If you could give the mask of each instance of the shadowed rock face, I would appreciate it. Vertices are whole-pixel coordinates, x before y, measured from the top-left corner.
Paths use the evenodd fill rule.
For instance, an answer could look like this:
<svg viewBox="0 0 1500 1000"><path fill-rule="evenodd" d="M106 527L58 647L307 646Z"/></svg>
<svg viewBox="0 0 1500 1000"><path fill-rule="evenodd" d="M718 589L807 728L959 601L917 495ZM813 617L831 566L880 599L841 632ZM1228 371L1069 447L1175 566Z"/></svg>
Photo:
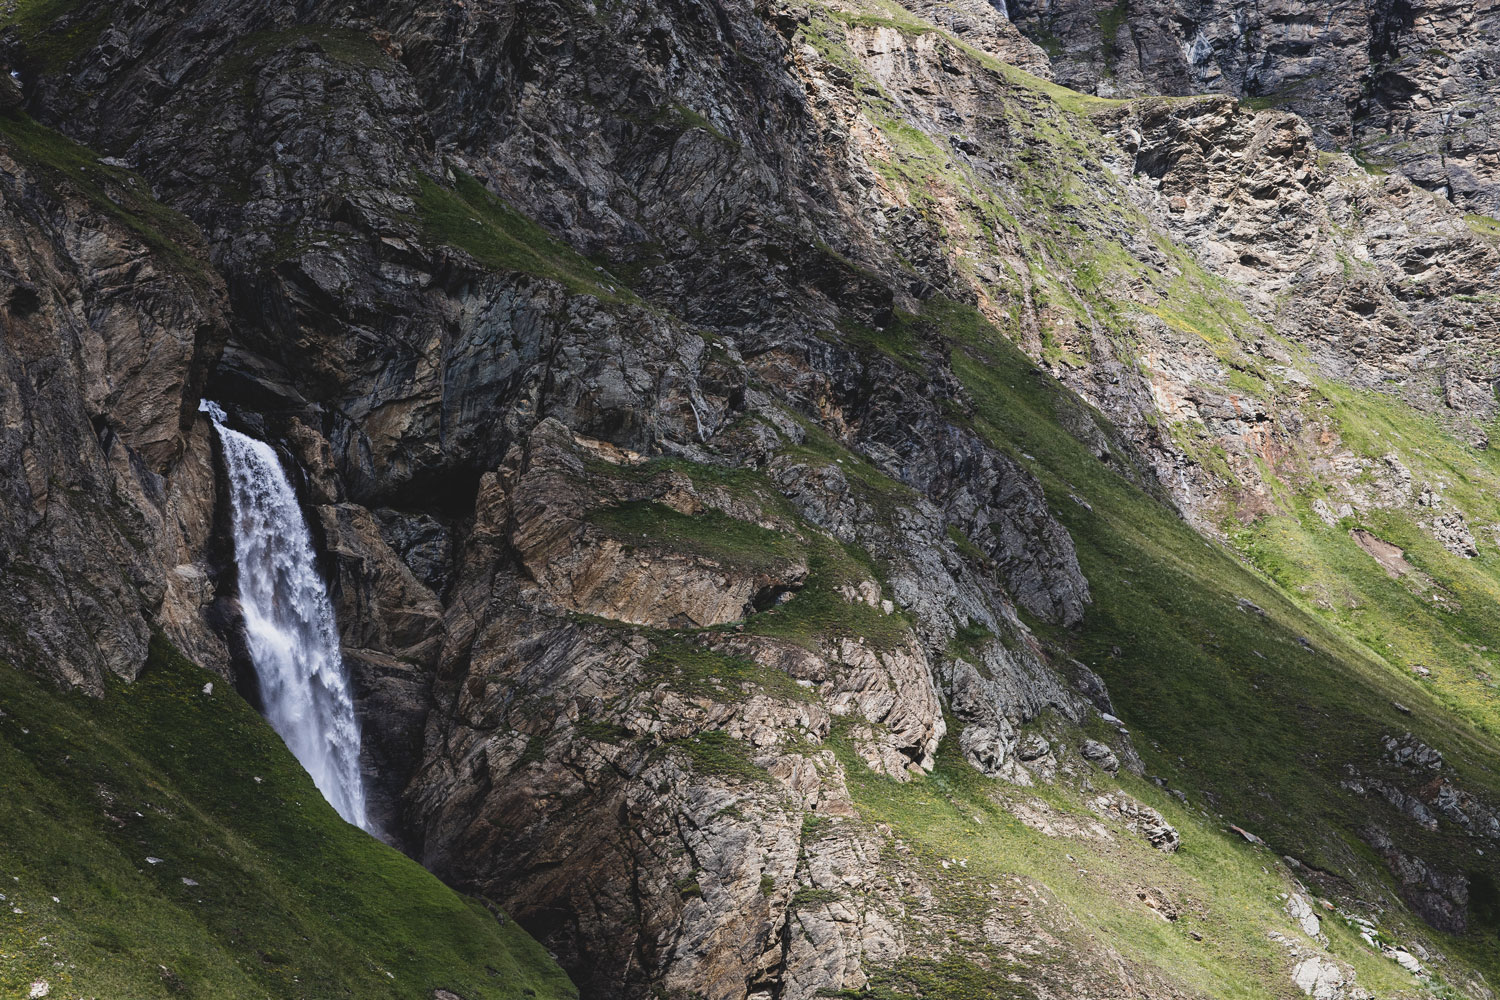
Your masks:
<svg viewBox="0 0 1500 1000"><path fill-rule="evenodd" d="M797 999L865 987L875 971L949 947L1026 959L1043 995L1193 995L1056 916L1004 899L1009 924L942 903L944 877L887 828L857 823L850 768L899 789L930 774L945 736L972 767L1015 786L1059 780L1089 790L1096 816L1023 820L1048 835L1121 836L1171 854L1180 833L1150 806L1090 786L1143 767L1099 677L1060 648L1097 606L1060 508L1092 509L1088 490L995 431L1014 399L1042 398L1025 418L1211 535L1279 504L1275 470L1317 468L1330 518L1411 513L1420 528L1471 545L1468 523L1399 463L1357 457L1321 415L1313 380L1393 395L1477 444L1494 418L1496 245L1425 189L1444 109L1484 107L1485 13L1209 7L1191 13L1090 7L919 3L878 11L789 4L387 3L366 5L197 2L124 6L62 72L30 72L29 111L141 171L136 181L197 224L215 273L182 278L72 193L41 191L22 166L0 178L0 264L18 275L5 309L4 528L14 546L2 607L18 621L48 606L25 640L60 680L98 690L102 668L131 676L153 623L200 660L228 672L235 617L214 542L214 456L191 406L205 386L298 468L360 703L373 813L404 847L447 880L501 904L555 952L589 995ZM1421 913L1460 928L1463 874L1427 864L1398 827L1363 834ZM1444 168L1454 205L1489 212L1493 145L1475 131ZM1090 91L1274 95L1293 111L1252 111L1229 97L1106 104L1055 92L994 58ZM1380 128L1413 134L1390 177L1318 147L1367 143ZM109 496L101 541L90 549L78 496ZM1041 367L966 352L986 338L1025 350ZM1442 85L1422 32L1456 38ZM990 372L1017 396L985 397Z"/></svg>

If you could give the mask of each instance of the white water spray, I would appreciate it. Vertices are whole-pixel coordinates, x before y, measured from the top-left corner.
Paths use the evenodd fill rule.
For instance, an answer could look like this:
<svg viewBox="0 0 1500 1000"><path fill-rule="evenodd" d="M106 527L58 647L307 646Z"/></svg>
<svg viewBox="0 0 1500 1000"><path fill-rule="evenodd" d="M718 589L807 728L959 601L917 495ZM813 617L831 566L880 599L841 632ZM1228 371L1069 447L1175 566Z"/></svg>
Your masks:
<svg viewBox="0 0 1500 1000"><path fill-rule="evenodd" d="M332 605L316 566L313 544L293 489L272 446L227 427L225 412L216 404L204 400L199 408L210 415L220 438L228 472L233 520L233 534L243 620L268 720L311 776L321 793L346 821L369 830L364 789L359 763L360 735L348 678L343 664Z"/></svg>

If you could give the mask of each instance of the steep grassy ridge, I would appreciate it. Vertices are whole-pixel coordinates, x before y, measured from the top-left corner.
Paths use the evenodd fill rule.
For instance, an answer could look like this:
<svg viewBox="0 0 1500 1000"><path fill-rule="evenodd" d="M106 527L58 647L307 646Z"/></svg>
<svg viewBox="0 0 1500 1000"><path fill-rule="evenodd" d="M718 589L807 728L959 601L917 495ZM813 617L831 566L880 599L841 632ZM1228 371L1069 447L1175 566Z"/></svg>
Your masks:
<svg viewBox="0 0 1500 1000"><path fill-rule="evenodd" d="M150 997L429 998L440 988L469 998L571 998L577 993L541 948L513 923L452 892L413 862L339 819L270 727L222 680L205 673L158 639L141 679L132 685L114 684L101 701L54 691L8 666L0 666L0 858L0 994L24 997L35 981L47 981L53 996Z"/></svg>
<svg viewBox="0 0 1500 1000"><path fill-rule="evenodd" d="M1492 738L1500 738L1500 657L1500 552L1496 548L1495 525L1500 524L1500 452L1468 448L1436 420L1394 399L1358 394L1335 383L1323 383L1310 409L1338 431L1340 441L1354 454L1379 469L1391 458L1409 471L1414 490L1431 487L1439 499L1419 517L1399 508L1369 511L1327 524L1312 509L1315 501L1340 502L1304 465L1293 463L1278 471L1284 494L1284 511L1232 530L1235 545L1301 604L1359 638L1397 673L1426 672L1420 686L1450 710L1467 718ZM1464 512L1477 543L1473 557L1459 556L1446 548L1420 523L1456 510ZM1399 578L1388 576L1350 536L1360 528L1402 549L1411 570Z"/></svg>
<svg viewBox="0 0 1500 1000"><path fill-rule="evenodd" d="M1383 802L1357 796L1340 783L1352 773L1384 774L1382 738L1410 731L1446 752L1448 764L1470 788L1493 798L1500 781L1492 765L1500 751L1490 739L1448 713L1408 674L1393 668L1345 630L1318 621L1261 574L1195 532L1162 503L1149 497L1065 430L1083 420L1105 421L1032 365L999 331L954 307L942 307L935 325L955 342L950 360L974 400L974 425L1027 461L1043 483L1054 511L1070 529L1095 602L1076 632L1035 626L1056 645L1101 673L1151 772L1188 793L1191 803L1212 808L1209 827L1233 821L1263 836L1275 850L1329 873L1350 895L1394 903L1395 887L1358 837L1372 823L1398 831L1414 854L1458 868L1480 863L1469 837L1446 824L1441 832L1421 833ZM1475 926L1468 941L1450 941L1492 975L1497 971L1491 927ZM1367 558L1344 567L1352 584L1376 589L1385 575ZM1424 608L1428 631L1438 631L1437 612Z"/></svg>
<svg viewBox="0 0 1500 1000"><path fill-rule="evenodd" d="M1183 847L1167 856L1117 826L1101 827L1079 790L1063 784L1028 793L982 777L966 763L952 738L939 749L937 769L927 778L903 784L872 773L844 745L837 745L862 820L889 825L907 850L903 861L942 888L941 912L958 920L959 953L938 962L911 959L875 976L880 998L926 997L938 1000L1037 995L1026 984L1049 985L1060 991L1087 980L1100 953L1121 955L1140 981L1152 983L1167 997L1169 988L1224 1000L1298 995L1289 980L1290 954L1266 934L1268 930L1298 938L1281 906L1296 885L1273 851L1249 844L1200 811L1185 806L1144 781L1093 776L1091 781L1122 789L1159 810L1184 835ZM1322 921L1331 953L1352 965L1361 985L1385 995L1413 990L1417 984L1405 971L1367 947L1337 918ZM1047 950L1043 959L1009 964L991 942L996 925L1007 928L1003 936L1032 934Z"/></svg>
<svg viewBox="0 0 1500 1000"><path fill-rule="evenodd" d="M1095 600L1078 628L1029 623L1056 655L1079 658L1103 676L1152 777L1167 788L1121 774L1022 790L979 774L964 761L952 720L932 774L902 783L871 772L838 735L833 740L861 821L891 829L901 861L940 889L936 909L958 927L931 960L908 959L874 975L871 995L882 997L1032 996L1028 984L1078 985L1101 950L1118 952L1141 981L1212 997L1299 996L1290 976L1298 957L1271 933L1308 946L1284 911L1286 897L1307 884L1339 909L1319 909L1328 950L1378 996L1411 995L1425 986L1361 939L1344 915L1374 917L1386 942L1421 943L1436 957L1427 990L1500 974L1495 928L1481 905L1464 936L1433 931L1403 903L1403 891L1364 840L1372 826L1388 830L1408 853L1481 880L1487 862L1470 837L1449 823L1427 832L1379 798L1360 795L1343 784L1353 774L1403 781L1381 742L1408 733L1444 750L1447 775L1493 802L1500 779L1492 768L1500 747L1423 683L1369 647L1362 634L1325 619L1227 545L1205 540L1137 476L1127 445L1106 419L1044 372L973 308L938 298L874 342L856 332L853 343L921 368L940 347L965 393L947 411L1033 470L1075 542ZM1117 827L1100 837L1089 799L1115 787L1158 809L1184 835L1181 851L1165 856ZM995 943L997 926L1032 935L1038 922L1055 939L1041 956L1021 961ZM1351 585L1378 592L1386 576L1367 555L1339 567ZM1444 634L1433 609L1415 602L1400 627ZM1355 397L1352 413L1373 419L1387 403ZM1049 716L1035 725L1054 737L1071 726ZM1174 916L1166 921L1147 898L1165 900ZM1230 829L1233 823L1265 839L1257 845ZM971 543L955 545L978 564L986 563Z"/></svg>

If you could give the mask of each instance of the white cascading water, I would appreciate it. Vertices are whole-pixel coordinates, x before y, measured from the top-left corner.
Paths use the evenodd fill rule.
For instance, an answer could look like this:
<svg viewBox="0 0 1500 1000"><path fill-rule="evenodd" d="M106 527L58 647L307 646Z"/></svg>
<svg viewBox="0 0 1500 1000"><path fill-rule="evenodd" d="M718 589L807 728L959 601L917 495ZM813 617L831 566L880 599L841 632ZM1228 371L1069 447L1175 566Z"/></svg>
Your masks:
<svg viewBox="0 0 1500 1000"><path fill-rule="evenodd" d="M206 400L199 406L213 421L221 442L228 472L242 614L267 718L338 813L348 822L369 830L359 756L361 739L348 678L343 664L332 604L318 570L311 538L293 489L272 446L227 427L224 410Z"/></svg>

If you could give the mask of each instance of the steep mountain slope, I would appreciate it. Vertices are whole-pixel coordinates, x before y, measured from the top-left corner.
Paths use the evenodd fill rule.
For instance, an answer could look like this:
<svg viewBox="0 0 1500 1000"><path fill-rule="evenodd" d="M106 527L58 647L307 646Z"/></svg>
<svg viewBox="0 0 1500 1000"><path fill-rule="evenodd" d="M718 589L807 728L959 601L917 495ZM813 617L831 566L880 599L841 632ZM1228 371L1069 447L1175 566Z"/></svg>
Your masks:
<svg viewBox="0 0 1500 1000"><path fill-rule="evenodd" d="M1064 17L1062 53L1016 10L1040 49L986 4L432 4L112 6L84 3L16 6L6 44L31 113L127 164L202 230L227 300L228 345L204 367L208 392L304 470L361 702L376 810L403 847L446 880L498 902L554 952L588 996L1233 996L1490 995L1500 923L1500 796L1490 658L1497 635L1496 367L1496 228L1450 186L1453 203L1315 143L1348 142L1348 130L1220 97L1110 100L1069 91L1017 66L1081 84L1091 35ZM156 566L204 583L194 603L143 598L139 607L208 666L239 676L232 575L214 539L207 426L179 408L185 454L156 471L185 486L201 526ZM44 627L26 660L68 684L104 675ZM20 439L58 440L26 412L6 424ZM31 602L77 586L43 573ZM1422 129L1444 108L1411 106ZM1329 76L1360 88L1359 67Z"/></svg>
<svg viewBox="0 0 1500 1000"><path fill-rule="evenodd" d="M432 997L436 988L470 997L576 997L565 975L519 927L454 894L413 862L341 821L269 726L222 679L228 656L211 627L213 594L203 559L216 548L213 455L193 404L224 338L223 285L207 266L191 222L153 201L144 182L28 119L0 116L0 270L5 276L3 482L0 693L0 988L7 996ZM199 646L220 675L190 665L156 627ZM65 695L37 673L79 690Z"/></svg>
<svg viewBox="0 0 1500 1000"><path fill-rule="evenodd" d="M10 667L0 667L5 716L0 721L6 811L0 822L0 867L6 882L0 929L0 983L8 996L36 995L33 984L45 983L52 996L207 997L432 997L436 989L471 997L574 997L577 992L538 945L515 925L456 895L408 859L339 820L269 726L232 691L157 639L139 680L129 686L112 680L103 699L59 695Z"/></svg>

